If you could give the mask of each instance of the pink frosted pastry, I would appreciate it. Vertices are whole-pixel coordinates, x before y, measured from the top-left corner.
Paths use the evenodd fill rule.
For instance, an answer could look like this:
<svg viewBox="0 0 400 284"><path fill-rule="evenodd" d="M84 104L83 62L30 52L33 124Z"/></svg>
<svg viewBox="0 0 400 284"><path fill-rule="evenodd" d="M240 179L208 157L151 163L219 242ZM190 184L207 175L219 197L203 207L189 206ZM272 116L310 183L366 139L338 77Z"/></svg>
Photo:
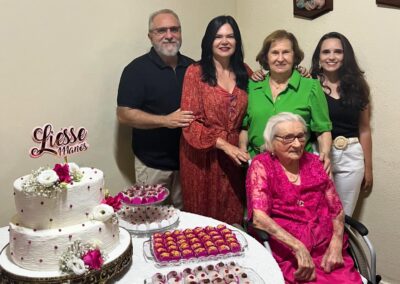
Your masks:
<svg viewBox="0 0 400 284"><path fill-rule="evenodd" d="M208 279L203 279L198 282L200 284L209 284L212 282Z"/></svg>
<svg viewBox="0 0 400 284"><path fill-rule="evenodd" d="M220 235L218 231L214 230L210 231L208 233L212 238L212 236L216 236Z"/></svg>
<svg viewBox="0 0 400 284"><path fill-rule="evenodd" d="M235 242L231 242L233 243L229 243L229 246L232 252L237 252L241 251L241 247L239 243Z"/></svg>
<svg viewBox="0 0 400 284"><path fill-rule="evenodd" d="M226 226L224 224L220 224L216 226L216 228L219 232L220 231L224 229L226 229Z"/></svg>
<svg viewBox="0 0 400 284"><path fill-rule="evenodd" d="M163 252L158 255L158 259L161 261L169 261L171 260L171 256L169 252Z"/></svg>
<svg viewBox="0 0 400 284"><path fill-rule="evenodd" d="M200 232L204 232L204 229L201 227L197 227L193 229L193 230L195 234L199 234Z"/></svg>
<svg viewBox="0 0 400 284"><path fill-rule="evenodd" d="M217 246L225 245L226 244L224 240L218 239L220 240L217 240L213 243Z"/></svg>
<svg viewBox="0 0 400 284"><path fill-rule="evenodd" d="M177 250L172 250L171 252L170 250L171 260L179 260L181 257L181 253Z"/></svg>
<svg viewBox="0 0 400 284"><path fill-rule="evenodd" d="M184 259L188 259L194 257L195 255L194 251L190 249L184 249L181 253L181 254Z"/></svg>
<svg viewBox="0 0 400 284"><path fill-rule="evenodd" d="M215 230L215 227L210 226L206 226L205 229L206 232L210 232L209 231Z"/></svg>
<svg viewBox="0 0 400 284"><path fill-rule="evenodd" d="M191 247L194 251L195 250L201 248L202 248L202 244L198 243L194 243L196 244L192 244Z"/></svg>
<svg viewBox="0 0 400 284"><path fill-rule="evenodd" d="M218 246L218 249L221 254L226 254L230 252L230 247L226 245L222 245Z"/></svg>
<svg viewBox="0 0 400 284"><path fill-rule="evenodd" d="M220 252L217 247L213 246L209 246L211 247L207 247L207 251L208 255L216 255L220 253Z"/></svg>
<svg viewBox="0 0 400 284"><path fill-rule="evenodd" d="M228 268L234 268L238 266L234 261L230 261L227 265Z"/></svg>

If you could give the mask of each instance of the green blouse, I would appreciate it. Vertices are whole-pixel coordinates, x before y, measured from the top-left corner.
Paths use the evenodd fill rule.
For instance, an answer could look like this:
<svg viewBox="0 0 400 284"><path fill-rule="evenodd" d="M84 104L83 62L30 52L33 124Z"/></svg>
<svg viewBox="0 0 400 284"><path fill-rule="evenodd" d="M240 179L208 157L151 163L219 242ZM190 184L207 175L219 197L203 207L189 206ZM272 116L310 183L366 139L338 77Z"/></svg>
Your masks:
<svg viewBox="0 0 400 284"><path fill-rule="evenodd" d="M252 157L260 152L260 148L264 143L263 133L267 122L270 117L281 112L291 112L300 115L305 121L307 125L307 129L309 133L314 132L320 133L330 131L332 126L329 116L328 108L325 96L318 80L302 77L298 71L294 70L289 80L287 88L279 94L274 103L269 82L269 73L264 80L257 82L250 80L248 87L248 104L247 113L243 123L243 127L248 130L249 152ZM305 150L312 153L311 142L308 139Z"/></svg>

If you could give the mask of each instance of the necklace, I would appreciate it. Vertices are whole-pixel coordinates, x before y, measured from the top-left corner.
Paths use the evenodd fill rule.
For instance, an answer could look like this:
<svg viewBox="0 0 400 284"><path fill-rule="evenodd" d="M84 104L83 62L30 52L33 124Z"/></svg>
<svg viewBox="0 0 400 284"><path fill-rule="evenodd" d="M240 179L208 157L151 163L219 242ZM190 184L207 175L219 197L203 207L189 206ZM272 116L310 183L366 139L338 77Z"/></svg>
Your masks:
<svg viewBox="0 0 400 284"><path fill-rule="evenodd" d="M274 87L273 88L277 90L281 89L285 89L288 83L288 81L287 79L284 83L280 83L280 84L276 82L270 77L270 81L269 79L270 86Z"/></svg>
<svg viewBox="0 0 400 284"><path fill-rule="evenodd" d="M291 183L295 183L299 180L300 174L301 173L294 174L287 170L286 169L286 168L282 166L286 175L288 179Z"/></svg>
<svg viewBox="0 0 400 284"><path fill-rule="evenodd" d="M297 182L299 178L299 174L296 174L294 178L287 175L288 179L291 183L296 183Z"/></svg>

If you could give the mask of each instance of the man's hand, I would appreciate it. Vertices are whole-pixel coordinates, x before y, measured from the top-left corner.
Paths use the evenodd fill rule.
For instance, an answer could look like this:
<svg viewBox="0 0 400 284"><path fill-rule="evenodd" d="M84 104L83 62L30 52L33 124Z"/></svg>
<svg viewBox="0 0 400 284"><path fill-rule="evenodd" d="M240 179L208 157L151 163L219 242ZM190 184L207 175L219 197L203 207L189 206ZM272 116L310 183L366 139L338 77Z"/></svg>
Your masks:
<svg viewBox="0 0 400 284"><path fill-rule="evenodd" d="M180 108L175 111L165 116L164 123L165 123L165 127L172 129L177 128L181 128L189 126L190 124L194 119L195 118L192 111L182 111Z"/></svg>

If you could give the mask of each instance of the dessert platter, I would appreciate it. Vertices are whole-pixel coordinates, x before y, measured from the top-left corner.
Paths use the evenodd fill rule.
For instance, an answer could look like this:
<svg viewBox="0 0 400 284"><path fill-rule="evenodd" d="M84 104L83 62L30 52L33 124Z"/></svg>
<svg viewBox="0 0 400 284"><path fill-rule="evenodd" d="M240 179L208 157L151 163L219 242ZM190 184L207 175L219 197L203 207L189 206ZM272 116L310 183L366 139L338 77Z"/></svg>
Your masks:
<svg viewBox="0 0 400 284"><path fill-rule="evenodd" d="M119 273L130 264L132 256L132 247L130 234L124 229L119 227L117 213L121 205L118 199L109 196L104 189L104 176L101 170L94 168L80 168L73 162L63 164L56 164L54 168L42 167L30 174L17 179L14 183L14 199L17 212L9 224L10 242L1 250L0 261L1 271L1 283L58 283L69 281L76 283L94 283L103 282L107 279Z"/></svg>
<svg viewBox="0 0 400 284"><path fill-rule="evenodd" d="M119 193L119 195L123 203L127 205L138 206L145 206L158 204L164 201L169 195L169 190L165 186L161 184L151 185L146 185L143 184L139 185L134 185Z"/></svg>
<svg viewBox="0 0 400 284"><path fill-rule="evenodd" d="M145 284L168 284L172 283L177 284L198 284L196 283L204 284L208 283L213 284L223 284L227 283L234 284L264 284L263 279L251 268L244 267L233 261L226 262L219 262L215 264L200 265L193 268L188 267L178 271L172 270L164 274L160 273L156 273L144 281Z"/></svg>
<svg viewBox="0 0 400 284"><path fill-rule="evenodd" d="M124 205L118 212L120 223L120 225L131 233L137 235L145 235L170 229L178 225L180 211L172 206L166 206L158 205L162 202L169 196L169 191L163 184L149 185L140 184L142 185L134 185L119 193L118 196Z"/></svg>
<svg viewBox="0 0 400 284"><path fill-rule="evenodd" d="M244 254L244 251L247 246L247 242L245 238L239 231L232 230L221 224L214 227L210 226L202 227L197 227L190 229L167 231L163 233L154 233L148 241L144 242L143 250L145 258L150 261L154 261L157 267L177 265L189 262L197 262L220 259L235 256L240 256Z"/></svg>

